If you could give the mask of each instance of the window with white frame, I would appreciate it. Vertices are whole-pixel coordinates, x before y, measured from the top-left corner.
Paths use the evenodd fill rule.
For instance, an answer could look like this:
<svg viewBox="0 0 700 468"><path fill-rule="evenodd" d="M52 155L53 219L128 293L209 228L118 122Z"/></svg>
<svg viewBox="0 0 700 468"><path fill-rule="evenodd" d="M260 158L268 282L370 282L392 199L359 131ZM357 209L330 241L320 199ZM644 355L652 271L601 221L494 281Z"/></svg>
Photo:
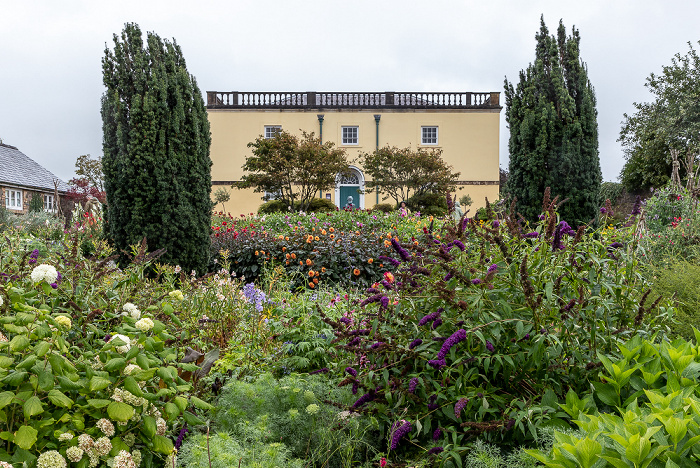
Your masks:
<svg viewBox="0 0 700 468"><path fill-rule="evenodd" d="M421 129L421 145L438 145L438 126L422 126Z"/></svg>
<svg viewBox="0 0 700 468"><path fill-rule="evenodd" d="M7 209L22 210L22 191L19 190L5 189L5 205Z"/></svg>
<svg viewBox="0 0 700 468"><path fill-rule="evenodd" d="M358 126L341 126L342 134L342 141L341 139L343 145L358 145Z"/></svg>
<svg viewBox="0 0 700 468"><path fill-rule="evenodd" d="M55 210L54 195L43 194L43 205L44 211L49 212L54 212Z"/></svg>
<svg viewBox="0 0 700 468"><path fill-rule="evenodd" d="M281 125L266 125L264 129L265 131L264 135L265 139L269 139L273 138L279 134L281 133L282 129Z"/></svg>

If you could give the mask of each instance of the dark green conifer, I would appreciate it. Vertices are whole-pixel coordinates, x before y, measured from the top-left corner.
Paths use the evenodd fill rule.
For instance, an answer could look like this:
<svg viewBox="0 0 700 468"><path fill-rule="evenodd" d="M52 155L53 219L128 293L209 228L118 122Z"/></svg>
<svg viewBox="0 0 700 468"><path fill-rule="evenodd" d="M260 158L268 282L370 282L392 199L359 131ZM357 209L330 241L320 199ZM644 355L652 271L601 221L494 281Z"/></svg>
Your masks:
<svg viewBox="0 0 700 468"><path fill-rule="evenodd" d="M569 199L559 210L561 217L571 223L586 223L595 217L597 196L602 179L598 151L597 111L594 90L587 76L587 70L579 55L580 35L574 27L569 38L561 20L556 35L550 35L542 17L540 30L536 37L536 60L520 73L520 80L516 87L505 79L506 119L510 130L509 149L510 161L507 188L509 195L517 198L517 210L529 220L533 220L542 212L542 199L546 187L551 187L552 196Z"/></svg>
<svg viewBox="0 0 700 468"><path fill-rule="evenodd" d="M114 35L114 51L106 48L103 60L103 80L107 89L102 99L103 137L103 165L107 207L107 234L117 249L126 250L146 237L150 249L166 248L163 261L203 273L208 262L211 209L213 205L210 199L211 185L210 133L204 102L194 77L188 73L180 47L174 42L164 41L154 33L148 33L145 46L138 24L126 24L121 36Z"/></svg>

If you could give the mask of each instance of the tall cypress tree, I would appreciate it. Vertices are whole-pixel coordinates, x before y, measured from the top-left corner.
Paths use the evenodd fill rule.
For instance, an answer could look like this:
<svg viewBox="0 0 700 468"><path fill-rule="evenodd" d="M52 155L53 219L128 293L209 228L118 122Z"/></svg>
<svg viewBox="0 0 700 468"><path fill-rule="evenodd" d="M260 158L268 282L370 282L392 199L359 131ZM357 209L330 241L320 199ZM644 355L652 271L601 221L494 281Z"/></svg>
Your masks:
<svg viewBox="0 0 700 468"><path fill-rule="evenodd" d="M579 55L580 36L576 29L572 28L572 35L567 37L565 28L560 20L556 36L550 35L542 17L537 40L535 61L520 73L520 80L516 87L505 79L506 119L510 130L509 149L510 158L507 188L509 194L517 198L516 209L529 220L533 220L541 213L542 199L546 187L551 187L552 196L559 195L560 200L569 199L559 210L562 218L572 223L589 222L595 215L598 194L602 178L598 150L597 112L594 90L587 76L587 70Z"/></svg>
<svg viewBox="0 0 700 468"><path fill-rule="evenodd" d="M103 80L107 89L102 99L103 137L103 166L107 206L107 235L118 249L128 251L129 246L137 243L145 236L150 248L165 248L164 261L201 272L205 270L208 261L210 240L210 218L213 205L210 199L211 185L210 133L204 102L194 77L188 73L180 47L174 42L164 41L154 33L148 33L145 46L139 25L127 23L120 36L114 35L114 51L106 48L103 60Z"/></svg>

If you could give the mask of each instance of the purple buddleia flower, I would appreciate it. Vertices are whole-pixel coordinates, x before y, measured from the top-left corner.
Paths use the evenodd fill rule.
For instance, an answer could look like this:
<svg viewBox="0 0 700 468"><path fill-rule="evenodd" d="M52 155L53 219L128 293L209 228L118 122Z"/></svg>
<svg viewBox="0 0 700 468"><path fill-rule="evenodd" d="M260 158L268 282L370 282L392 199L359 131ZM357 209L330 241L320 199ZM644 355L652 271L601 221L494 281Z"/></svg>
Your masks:
<svg viewBox="0 0 700 468"><path fill-rule="evenodd" d="M357 377L357 372L354 368L350 367L346 367L345 370L345 372L354 377Z"/></svg>
<svg viewBox="0 0 700 468"><path fill-rule="evenodd" d="M383 256L384 255L380 256L379 255L378 259L384 262L392 264L393 266L397 266L401 264L401 262L391 257Z"/></svg>
<svg viewBox="0 0 700 468"><path fill-rule="evenodd" d="M494 228L498 228L500 225L500 224L499 220L494 220L492 223L492 227Z"/></svg>
<svg viewBox="0 0 700 468"><path fill-rule="evenodd" d="M363 307L371 303L379 302L383 296L383 294L382 293L378 293L363 300L360 304L360 306Z"/></svg>
<svg viewBox="0 0 700 468"><path fill-rule="evenodd" d="M447 191L446 198L447 206L448 210L448 214L453 212L454 210L454 205L453 200L450 193L448 192Z"/></svg>
<svg viewBox="0 0 700 468"><path fill-rule="evenodd" d="M30 253L29 257L35 259L37 259L39 256L39 250L37 249L35 249Z"/></svg>
<svg viewBox="0 0 700 468"><path fill-rule="evenodd" d="M474 285L478 285L483 281L479 278L474 278L476 279L472 279L471 282Z"/></svg>
<svg viewBox="0 0 700 468"><path fill-rule="evenodd" d="M498 265L496 264L491 264L487 270L487 274L490 274L496 272L498 268Z"/></svg>
<svg viewBox="0 0 700 468"><path fill-rule="evenodd" d="M376 349L384 345L384 342L377 342L371 345L371 349Z"/></svg>
<svg viewBox="0 0 700 468"><path fill-rule="evenodd" d="M623 247L623 244L619 242L615 242L611 244L607 247L608 251L613 251L611 250L619 248Z"/></svg>
<svg viewBox="0 0 700 468"><path fill-rule="evenodd" d="M441 318L439 317L434 321L433 321L432 325L432 329L434 330L441 325L442 325L443 322Z"/></svg>
<svg viewBox="0 0 700 468"><path fill-rule="evenodd" d="M641 208L642 200L641 198L638 194L635 199L635 202L632 209L631 214L632 216L636 216L640 214L641 212Z"/></svg>
<svg viewBox="0 0 700 468"><path fill-rule="evenodd" d="M605 207L601 207L599 211L600 211L601 214L606 214L607 212L606 208Z"/></svg>
<svg viewBox="0 0 700 468"><path fill-rule="evenodd" d="M392 436L391 445L391 450L396 450L401 439L405 436L411 431L412 427L410 422L403 422L403 424L397 428L394 432Z"/></svg>
<svg viewBox="0 0 700 468"><path fill-rule="evenodd" d="M561 233L564 234L575 235L576 231L565 221L560 221L559 225L561 229Z"/></svg>
<svg viewBox="0 0 700 468"><path fill-rule="evenodd" d="M440 428L438 428L434 431L433 436L433 440L436 441L442 436L442 429Z"/></svg>
<svg viewBox="0 0 700 468"><path fill-rule="evenodd" d="M494 352L495 349L492 343L488 340L486 340L486 344L485 345L488 351L490 352Z"/></svg>
<svg viewBox="0 0 700 468"><path fill-rule="evenodd" d="M538 218L539 220L543 220L545 219L545 215L543 214L539 215Z"/></svg>
<svg viewBox="0 0 700 468"><path fill-rule="evenodd" d="M347 346L354 346L358 345L361 341L361 338L359 337L355 337L349 342Z"/></svg>
<svg viewBox="0 0 700 468"><path fill-rule="evenodd" d="M349 318L345 317L341 317L338 321L345 324L348 325L352 322L351 321Z"/></svg>
<svg viewBox="0 0 700 468"><path fill-rule="evenodd" d="M392 246L394 249L399 255L403 261L411 260L410 259L411 257L408 251L402 247L396 238L392 238L391 242Z"/></svg>
<svg viewBox="0 0 700 468"><path fill-rule="evenodd" d="M357 382L354 382L352 388L352 394L356 394L359 388L359 386Z"/></svg>
<svg viewBox="0 0 700 468"><path fill-rule="evenodd" d="M440 312L436 311L426 315L419 320L418 325L421 326L425 325L434 321L440 316Z"/></svg>
<svg viewBox="0 0 700 468"><path fill-rule="evenodd" d="M181 429L178 436L174 446L176 450L178 450L182 444L184 438L186 433L189 432L188 427L187 429L187 424L185 421L185 423Z"/></svg>
<svg viewBox="0 0 700 468"><path fill-rule="evenodd" d="M352 406L352 408L357 408L361 407L367 403L373 401L375 398L375 393L371 391L361 396Z"/></svg>
<svg viewBox="0 0 700 468"><path fill-rule="evenodd" d="M565 311L569 311L575 305L576 301L576 299L571 299L571 301L562 309Z"/></svg>
<svg viewBox="0 0 700 468"><path fill-rule="evenodd" d="M507 423L505 429L506 431L511 430L514 426L516 421L512 418L510 418Z"/></svg>
<svg viewBox="0 0 700 468"><path fill-rule="evenodd" d="M479 393L481 392L477 393L477 397L480 398L484 397L483 396L483 393Z"/></svg>
<svg viewBox="0 0 700 468"><path fill-rule="evenodd" d="M59 285L62 281L62 276L60 272L57 272L57 279L56 281Z"/></svg>
<svg viewBox="0 0 700 468"><path fill-rule="evenodd" d="M324 367L324 368L319 369L309 372L309 374L314 374L325 373L329 372L329 369Z"/></svg>
<svg viewBox="0 0 700 468"><path fill-rule="evenodd" d="M422 344L422 339L418 339L420 338L414 340L408 345L409 349L413 349L421 344Z"/></svg>
<svg viewBox="0 0 700 468"><path fill-rule="evenodd" d="M469 401L467 398L461 398L455 405L454 411L455 417L459 419L461 417L461 413L462 411L466 406Z"/></svg>
<svg viewBox="0 0 700 468"><path fill-rule="evenodd" d="M454 276L454 272L451 271L447 273L443 279L443 281L447 282L448 281Z"/></svg>
<svg viewBox="0 0 700 468"><path fill-rule="evenodd" d="M465 249L465 247L463 243L459 240L454 240L453 243L453 245L457 246L461 251L464 251Z"/></svg>
<svg viewBox="0 0 700 468"><path fill-rule="evenodd" d="M408 392L412 394L414 393L419 383L419 378L415 377L411 379L410 379L409 383Z"/></svg>
<svg viewBox="0 0 700 468"><path fill-rule="evenodd" d="M561 225L557 225L556 229L555 230L552 242L552 250L555 251L559 250L563 250L566 248L565 247L561 241Z"/></svg>
<svg viewBox="0 0 700 468"><path fill-rule="evenodd" d="M440 446L436 446L438 447L434 447L428 450L427 455L431 455L438 454L444 451L444 448Z"/></svg>
<svg viewBox="0 0 700 468"><path fill-rule="evenodd" d="M526 238L535 238L539 237L539 233L535 231L528 233L523 236Z"/></svg>
<svg viewBox="0 0 700 468"><path fill-rule="evenodd" d="M393 290L393 285L386 280L382 280L381 283L385 288L385 289L389 290Z"/></svg>
<svg viewBox="0 0 700 468"><path fill-rule="evenodd" d="M435 403L437 398L437 395L431 395L431 397L429 399L428 405L428 409L429 411L433 411L437 409L438 407L439 406Z"/></svg>
<svg viewBox="0 0 700 468"><path fill-rule="evenodd" d="M58 288L58 284L54 282L55 283L51 283L50 285L53 289L57 289Z"/></svg>
<svg viewBox="0 0 700 468"><path fill-rule="evenodd" d="M386 310L388 307L389 303L389 299L387 296L383 296L380 300L380 306L383 307L381 308Z"/></svg>
<svg viewBox="0 0 700 468"><path fill-rule="evenodd" d="M446 361L443 359L439 359L435 360L429 360L427 364L439 370L442 367L446 365Z"/></svg>
<svg viewBox="0 0 700 468"><path fill-rule="evenodd" d="M375 294L379 293L379 290L373 287L369 287L371 288L367 288L366 291L367 294Z"/></svg>
<svg viewBox="0 0 700 468"><path fill-rule="evenodd" d="M436 360L444 360L447 355L452 347L458 343L466 339L466 330L462 329L459 329L448 338L443 344L439 352L436 357Z"/></svg>

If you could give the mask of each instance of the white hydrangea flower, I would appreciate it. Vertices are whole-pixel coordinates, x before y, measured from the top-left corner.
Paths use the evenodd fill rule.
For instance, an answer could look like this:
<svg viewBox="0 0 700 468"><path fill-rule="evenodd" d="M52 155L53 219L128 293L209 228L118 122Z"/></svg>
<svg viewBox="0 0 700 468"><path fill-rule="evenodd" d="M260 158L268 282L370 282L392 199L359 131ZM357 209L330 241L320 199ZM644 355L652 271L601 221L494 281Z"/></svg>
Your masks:
<svg viewBox="0 0 700 468"><path fill-rule="evenodd" d="M142 455L140 450L133 450L132 453L132 458L137 468L138 466L139 468L142 459Z"/></svg>
<svg viewBox="0 0 700 468"><path fill-rule="evenodd" d="M138 365L134 364L128 364L124 369L124 374L129 375L133 372L138 370L142 370Z"/></svg>
<svg viewBox="0 0 700 468"><path fill-rule="evenodd" d="M73 434L69 433L63 433L59 435L58 440L61 441L71 440L74 436Z"/></svg>
<svg viewBox="0 0 700 468"><path fill-rule="evenodd" d="M55 267L47 264L40 264L34 268L31 274L31 279L34 283L38 283L42 281L46 281L48 283L55 283L58 277L58 273Z"/></svg>
<svg viewBox="0 0 700 468"><path fill-rule="evenodd" d="M162 418L158 418L156 422L157 429L156 432L157 434L162 436L165 435L167 429L167 425L166 421Z"/></svg>
<svg viewBox="0 0 700 468"><path fill-rule="evenodd" d="M54 450L50 450L52 451L45 452L40 455L37 460L37 468L67 468L67 462L59 452Z"/></svg>
<svg viewBox="0 0 700 468"><path fill-rule="evenodd" d="M2 306L4 302L4 301L1 295L0 296L0 306Z"/></svg>
<svg viewBox="0 0 700 468"><path fill-rule="evenodd" d="M170 453L166 459L164 467L171 468L176 466L177 458L176 454L176 450L172 450L174 451Z"/></svg>
<svg viewBox="0 0 700 468"><path fill-rule="evenodd" d="M135 322L135 326L143 332L145 333L154 327L154 321L149 318L145 317Z"/></svg>
<svg viewBox="0 0 700 468"><path fill-rule="evenodd" d="M55 321L60 325L67 328L71 328L72 325L71 320L69 317L62 315L55 317Z"/></svg>
<svg viewBox="0 0 700 468"><path fill-rule="evenodd" d="M83 450L76 446L72 446L66 449L66 455L69 460L74 463L77 463L82 459L84 452Z"/></svg>
<svg viewBox="0 0 700 468"><path fill-rule="evenodd" d="M106 437L101 437L95 441L94 448L95 451L98 456L107 456L112 449L112 445L110 440Z"/></svg>
<svg viewBox="0 0 700 468"><path fill-rule="evenodd" d="M78 438L78 445L82 450L86 452L90 450L94 445L94 441L90 435L88 434L81 434Z"/></svg>
<svg viewBox="0 0 700 468"><path fill-rule="evenodd" d="M96 468L100 461L99 455L93 450L91 450L88 454L90 460L89 463L89 467L92 468Z"/></svg>
<svg viewBox="0 0 700 468"><path fill-rule="evenodd" d="M0 468L15 468L12 465L6 462L2 461L0 461Z"/></svg>
<svg viewBox="0 0 700 468"><path fill-rule="evenodd" d="M118 338L125 343L125 344L121 346L117 346L116 349L119 353L125 353L129 351L131 346L130 344L130 340L127 336L119 334L115 334L110 338L110 342L116 338Z"/></svg>
<svg viewBox="0 0 700 468"><path fill-rule="evenodd" d="M98 420L96 424L96 427L100 429L107 437L111 437L114 435L115 431L114 424L113 426L112 422L105 418L101 418L103 419Z"/></svg>
<svg viewBox="0 0 700 468"><path fill-rule="evenodd" d="M174 299L177 300L182 301L184 300L184 296L181 290L174 290L170 292L169 291L169 296ZM0 304L1 306L1 301Z"/></svg>
<svg viewBox="0 0 700 468"><path fill-rule="evenodd" d="M136 438L135 439L135 434L131 432L126 433L121 435L122 440L128 447L132 447L134 445ZM132 457L135 459L134 455L136 454L132 453Z"/></svg>
<svg viewBox="0 0 700 468"><path fill-rule="evenodd" d="M128 451L122 450L114 458L114 463L112 468L136 468L136 465L132 458L131 454Z"/></svg>
<svg viewBox="0 0 700 468"><path fill-rule="evenodd" d="M133 319L138 320L141 316L141 312L133 303L127 302L123 307L124 313L123 311L122 315L130 315Z"/></svg>
<svg viewBox="0 0 700 468"><path fill-rule="evenodd" d="M1 332L0 333L0 342L5 342L9 341L7 337Z"/></svg>

